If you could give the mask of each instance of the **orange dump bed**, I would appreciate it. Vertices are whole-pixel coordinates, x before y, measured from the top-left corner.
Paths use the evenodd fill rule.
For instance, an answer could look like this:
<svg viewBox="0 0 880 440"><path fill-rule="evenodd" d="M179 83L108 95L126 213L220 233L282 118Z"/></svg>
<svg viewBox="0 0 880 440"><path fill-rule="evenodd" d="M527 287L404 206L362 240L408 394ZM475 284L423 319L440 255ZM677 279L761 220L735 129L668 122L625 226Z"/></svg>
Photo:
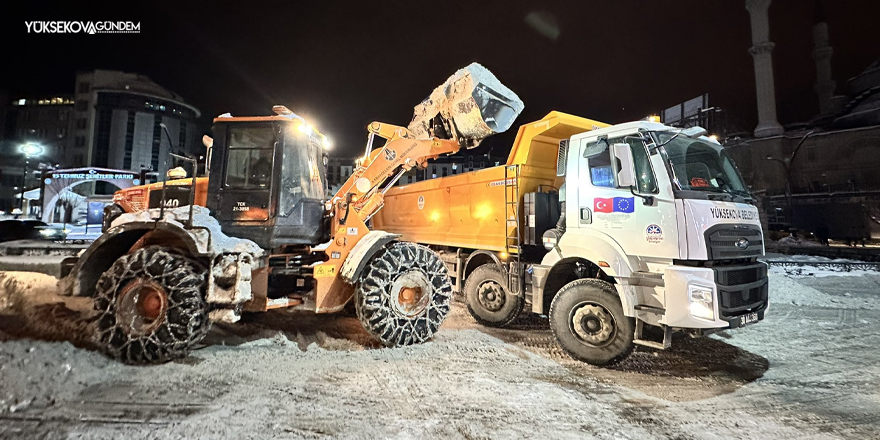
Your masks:
<svg viewBox="0 0 880 440"><path fill-rule="evenodd" d="M579 133L609 125L599 122L558 112L551 112L541 120L521 126L506 165L395 187L385 193L385 206L372 218L375 229L401 234L405 240L420 243L501 251L505 249L507 231L505 225L506 218L513 218L513 211L505 212L505 192L512 198L513 191L505 188L505 167L519 164L519 200L522 207L524 194L538 191L539 186L558 188L563 180L555 175L559 142ZM507 172L509 180L515 175L512 169Z"/></svg>

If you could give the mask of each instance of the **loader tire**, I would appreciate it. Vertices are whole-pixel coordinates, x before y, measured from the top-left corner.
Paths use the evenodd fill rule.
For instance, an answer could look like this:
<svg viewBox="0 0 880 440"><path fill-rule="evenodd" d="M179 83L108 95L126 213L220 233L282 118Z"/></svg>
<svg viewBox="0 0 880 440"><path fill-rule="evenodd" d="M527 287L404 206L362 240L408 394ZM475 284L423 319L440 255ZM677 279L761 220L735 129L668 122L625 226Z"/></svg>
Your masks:
<svg viewBox="0 0 880 440"><path fill-rule="evenodd" d="M492 327L504 327L517 318L524 308L525 301L523 295L514 295L509 292L507 278L496 263L488 263L478 267L468 276L464 288L465 299L471 316L480 324Z"/></svg>
<svg viewBox="0 0 880 440"><path fill-rule="evenodd" d="M210 327L208 316L209 307L205 300L206 269L191 259L157 246L143 248L119 258L98 280L94 305L97 315L94 343L108 356L128 364L156 364L187 356L191 348L203 339Z"/></svg>
<svg viewBox="0 0 880 440"><path fill-rule="evenodd" d="M445 265L436 253L424 246L405 242L395 242L376 253L367 265L356 288L355 303L358 317L365 329L387 346L402 346L422 343L433 337L450 310L452 287Z"/></svg>
<svg viewBox="0 0 880 440"><path fill-rule="evenodd" d="M610 366L623 360L633 351L635 320L624 315L617 291L611 283L596 279L579 279L566 284L553 299L550 310L550 326L559 344L569 355L578 360L598 366Z"/></svg>

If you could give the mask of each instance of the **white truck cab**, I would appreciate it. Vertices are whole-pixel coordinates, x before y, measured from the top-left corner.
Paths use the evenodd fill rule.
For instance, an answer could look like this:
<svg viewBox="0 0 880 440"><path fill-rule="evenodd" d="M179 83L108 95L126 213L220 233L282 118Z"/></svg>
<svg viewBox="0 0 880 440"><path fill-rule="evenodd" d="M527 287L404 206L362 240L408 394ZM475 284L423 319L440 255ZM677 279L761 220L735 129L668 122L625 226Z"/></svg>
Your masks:
<svg viewBox="0 0 880 440"><path fill-rule="evenodd" d="M760 322L768 306L767 265L756 260L764 254L763 235L757 209L738 171L721 146L698 127L683 130L648 121L637 121L603 128L576 135L560 145L557 174L564 177L564 219L557 228L544 233L544 246L549 250L539 265L530 266L530 284L533 312L549 314L553 330L562 347L575 358L599 365L616 362L627 356L636 344L668 349L673 331L684 331L698 335ZM645 324L662 329L662 337L648 338Z"/></svg>

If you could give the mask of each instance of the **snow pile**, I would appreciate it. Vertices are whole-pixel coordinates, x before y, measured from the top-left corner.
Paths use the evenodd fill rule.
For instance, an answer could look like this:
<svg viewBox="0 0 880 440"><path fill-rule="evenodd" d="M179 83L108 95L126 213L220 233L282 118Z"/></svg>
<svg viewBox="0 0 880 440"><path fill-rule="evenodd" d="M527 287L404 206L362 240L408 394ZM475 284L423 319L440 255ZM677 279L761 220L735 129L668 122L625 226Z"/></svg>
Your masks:
<svg viewBox="0 0 880 440"><path fill-rule="evenodd" d="M823 246L816 242L797 238L790 236L784 237L775 242L778 244L790 246L801 246L805 247L818 246Z"/></svg>
<svg viewBox="0 0 880 440"><path fill-rule="evenodd" d="M15 314L21 312L34 303L44 302L50 297L55 295L57 279L51 276L39 273L27 272L0 272L0 314L9 313Z"/></svg>
<svg viewBox="0 0 880 440"><path fill-rule="evenodd" d="M206 252L215 255L222 253L251 253L255 258L261 256L264 251L257 244L250 240L240 238L230 237L223 233L219 224L206 207L200 206L193 206L193 226L207 228L210 232L210 249L207 249L208 233L203 229L194 229L189 232L195 240L200 252ZM129 213L121 215L112 223L112 227L131 222L151 222L159 217L161 210L157 208L147 210L136 213ZM188 219L190 211L189 205L177 208L164 210L163 221L178 226L182 228Z"/></svg>
<svg viewBox="0 0 880 440"><path fill-rule="evenodd" d="M774 273L771 272L769 297L771 314L774 304L790 304L795 306L816 307L825 307L847 309L880 310L880 303L868 297L857 297L847 293L843 295L834 295L825 293L796 281L787 275Z"/></svg>
<svg viewBox="0 0 880 440"><path fill-rule="evenodd" d="M848 259L832 259L819 256L791 255L781 257L769 258L762 260L767 262L780 261L786 262L788 261L801 263L805 264L798 266L783 266L771 265L769 271L772 274L776 274L783 275L795 278L802 277L852 276L876 275L880 275L880 269L874 270L862 268L849 268L842 266L836 267L832 265L824 266L823 263L866 263L863 261Z"/></svg>

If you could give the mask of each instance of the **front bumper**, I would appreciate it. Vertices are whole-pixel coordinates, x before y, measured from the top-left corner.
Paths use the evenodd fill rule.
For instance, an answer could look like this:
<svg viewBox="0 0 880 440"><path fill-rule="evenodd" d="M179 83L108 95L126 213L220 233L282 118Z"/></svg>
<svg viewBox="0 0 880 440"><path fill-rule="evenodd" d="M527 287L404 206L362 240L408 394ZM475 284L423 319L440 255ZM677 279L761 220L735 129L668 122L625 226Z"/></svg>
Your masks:
<svg viewBox="0 0 880 440"><path fill-rule="evenodd" d="M660 322L671 327L680 328L709 329L714 328L734 328L753 323L763 319L769 304L768 297L767 265L759 262L753 264L733 266L697 267L675 265L667 267L664 274L665 314ZM693 287L712 290L712 298L713 318L709 319L693 316L690 310L691 303L688 290Z"/></svg>

